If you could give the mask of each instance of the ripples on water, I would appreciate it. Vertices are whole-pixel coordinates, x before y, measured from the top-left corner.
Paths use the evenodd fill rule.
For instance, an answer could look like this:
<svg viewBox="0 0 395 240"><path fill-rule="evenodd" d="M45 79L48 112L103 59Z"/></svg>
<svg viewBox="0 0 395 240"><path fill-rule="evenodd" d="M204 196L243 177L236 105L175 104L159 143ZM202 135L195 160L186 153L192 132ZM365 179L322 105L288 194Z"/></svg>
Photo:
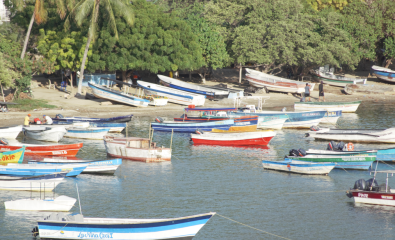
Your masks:
<svg viewBox="0 0 395 240"><path fill-rule="evenodd" d="M369 171L334 170L327 176L308 176L265 170L261 166L261 159L280 160L293 148L309 148L326 149L327 142L304 137L305 130L287 130L278 131L268 147L254 148L242 147L196 146L189 143L189 134L174 134L172 163L147 163L124 161L114 176L81 175L76 178L69 178L56 188L56 194L62 194L77 198L76 184L78 184L83 214L88 217L145 218L163 218L184 216L212 211L267 232L291 239L394 239L395 207L375 206L356 204L344 194L359 178L369 179ZM394 106L390 104L372 103L363 102L356 114L345 114L338 121L339 128L388 128L394 126ZM215 215L201 230L194 239L279 239L279 238L235 223ZM0 239L31 239L30 231L36 224L36 220L44 217L50 213L6 211L0 209ZM85 159L107 159L103 142L84 140L84 146L76 156ZM148 131L150 118L135 118L129 125L129 136L148 137ZM31 192L22 192L0 191L0 202L29 197ZM170 146L171 133L154 132L154 140L160 146ZM395 147L389 144L355 144L355 149L371 149ZM395 165L379 164L379 169L393 169ZM76 139L63 139L63 143L75 143ZM72 212L79 212L78 201ZM379 184L386 179L379 176ZM40 193L31 193L38 197Z"/></svg>

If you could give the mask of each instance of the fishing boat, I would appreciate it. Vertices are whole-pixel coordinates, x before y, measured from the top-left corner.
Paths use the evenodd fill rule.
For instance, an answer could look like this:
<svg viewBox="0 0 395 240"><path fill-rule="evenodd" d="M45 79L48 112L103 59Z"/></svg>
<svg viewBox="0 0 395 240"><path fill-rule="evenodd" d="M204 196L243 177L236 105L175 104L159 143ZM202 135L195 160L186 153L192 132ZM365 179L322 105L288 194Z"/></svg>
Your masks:
<svg viewBox="0 0 395 240"><path fill-rule="evenodd" d="M301 163L297 161L288 161L290 160L282 161L273 161L263 160L262 163L263 164L263 168L273 170L289 172L302 174L315 175L328 175L330 171L334 168L336 164L334 163Z"/></svg>
<svg viewBox="0 0 395 240"><path fill-rule="evenodd" d="M17 125L19 126L7 127L1 127L0 130L0 136L1 138L12 139L16 139L16 138L22 130L22 125Z"/></svg>
<svg viewBox="0 0 395 240"><path fill-rule="evenodd" d="M335 86L345 87L348 84L366 84L367 79L353 78L337 75L336 75L332 72L326 72L324 71L324 67L321 67L317 70L315 70L313 75L317 80L322 81L326 84L330 85Z"/></svg>
<svg viewBox="0 0 395 240"><path fill-rule="evenodd" d="M67 215L59 213L54 213L42 220L37 220L38 226L32 231L39 235L40 239L125 239L148 239L152 240L167 239L192 239L215 213L212 212L208 213L178 218L158 219L133 219L111 218L89 218L85 217L81 214L77 214Z"/></svg>
<svg viewBox="0 0 395 240"><path fill-rule="evenodd" d="M306 82L292 80L283 78L268 74L258 71L246 68L247 74L244 76L249 83L251 85L258 88L265 88L269 90L274 91L292 93L305 93ZM314 89L315 83L309 83L311 91Z"/></svg>
<svg viewBox="0 0 395 240"><path fill-rule="evenodd" d="M62 123L84 122L92 122L90 123L97 122L107 122L120 123L127 122L131 121L133 115L128 115L115 117L107 118L96 118L76 117L65 117L56 115L58 116L52 119L55 124L57 123L61 124Z"/></svg>
<svg viewBox="0 0 395 240"><path fill-rule="evenodd" d="M17 163L22 163L24 158L25 149L24 145L22 148L13 151L9 151L0 153L1 161L0 159L0 164Z"/></svg>
<svg viewBox="0 0 395 240"><path fill-rule="evenodd" d="M233 146L260 145L267 145L270 141L276 134L275 132L271 131L240 132L199 132L198 130L196 134L191 134L191 139L194 144L212 145Z"/></svg>
<svg viewBox="0 0 395 240"><path fill-rule="evenodd" d="M182 81L176 79L161 75L157 75L160 80L160 83L165 86L168 87L180 90L194 93L198 94L205 95L207 99L214 100L219 100L225 98L227 98L229 94L229 90L222 90L206 87L201 86L196 84L193 84Z"/></svg>
<svg viewBox="0 0 395 240"><path fill-rule="evenodd" d="M395 206L395 190L390 188L388 181L389 177L393 177L395 172L394 170L376 170L374 173L374 177L366 181L364 179L360 179L355 182L354 187L346 192L347 197L354 199L355 203L359 203L379 205ZM386 174L386 182L382 184L378 185L376 178L376 173L382 174Z"/></svg>
<svg viewBox="0 0 395 240"><path fill-rule="evenodd" d="M286 121L287 121L288 117L289 116L284 115L268 116L260 116L257 114L248 113L242 112L231 112L230 114L229 112L229 116L235 117L238 116L243 116L258 115L258 120L257 129L278 129L276 130L282 129L283 126Z"/></svg>
<svg viewBox="0 0 395 240"><path fill-rule="evenodd" d="M141 138L133 137L121 138L110 136L104 136L104 144L108 155L112 157L120 158L130 160L140 161L147 162L156 162L171 161L171 148L156 147L156 143L147 138Z"/></svg>
<svg viewBox="0 0 395 240"><path fill-rule="evenodd" d="M66 129L65 128L61 126L57 127L50 127L43 125L41 126L34 126L24 127L23 130L24 135L27 137L35 140L53 142L59 142L63 137L66 133Z"/></svg>
<svg viewBox="0 0 395 240"><path fill-rule="evenodd" d="M126 127L127 123L120 123L102 122L97 122L93 123L90 123L90 127L93 128L101 128L101 129L105 128L109 128L109 132L122 132Z"/></svg>
<svg viewBox="0 0 395 240"><path fill-rule="evenodd" d="M137 81L138 85L139 86L143 88L144 90L145 95L156 95L160 96L167 97L169 102L170 102L183 105L187 105L204 106L205 101L206 97L203 95L193 93L179 90L172 88L159 85L142 81Z"/></svg>
<svg viewBox="0 0 395 240"><path fill-rule="evenodd" d="M374 65L373 67L372 65L373 73L378 79L383 80L389 82L395 82L395 71L388 68L386 68Z"/></svg>
<svg viewBox="0 0 395 240"><path fill-rule="evenodd" d="M80 174L89 164L61 164L63 165L55 164L45 164L47 165L39 164L16 164L10 163L5 166L0 166L0 175L19 176L27 177L28 176L36 176L55 173L67 171L66 177L74 177Z"/></svg>
<svg viewBox="0 0 395 240"><path fill-rule="evenodd" d="M1 145L0 143L0 152L13 151L20 149L24 146L25 146L25 150L24 154L28 156L33 155L39 155L62 156L75 156L80 149L82 148L83 144L84 143L70 144L48 145L27 144L16 142L18 143L14 143L6 145Z"/></svg>
<svg viewBox="0 0 395 240"><path fill-rule="evenodd" d="M68 212L74 205L77 199L62 195L55 198L48 197L43 199L39 198L34 198L22 199L10 201L5 201L4 204L6 210L29 211L63 211Z"/></svg>
<svg viewBox="0 0 395 240"><path fill-rule="evenodd" d="M351 102L295 102L294 105L294 109L297 111L315 111L319 110L334 111L340 111L340 110L344 113L355 113L362 101L353 101Z"/></svg>
<svg viewBox="0 0 395 240"><path fill-rule="evenodd" d="M234 125L234 121L233 119L230 119L226 120L219 121L197 122L182 122L170 121L152 122L151 125L152 129L159 131L163 131L172 132L172 131L177 132L194 133L197 130L199 129L203 131L211 131L212 129L229 130L230 127Z"/></svg>
<svg viewBox="0 0 395 240"><path fill-rule="evenodd" d="M370 129L366 130L362 129L343 129L321 128L317 128L316 126L315 130L308 131L305 135L307 137L312 137L319 140L328 140L341 141L354 142L375 143L395 143L395 128L383 129Z"/></svg>
<svg viewBox="0 0 395 240"><path fill-rule="evenodd" d="M97 128L99 129L91 128L84 129L76 128L69 128L71 129L67 129L67 134L66 132L65 137L72 138L86 139L95 140L100 140L109 132L110 128Z"/></svg>
<svg viewBox="0 0 395 240"><path fill-rule="evenodd" d="M286 156L285 161L291 160L294 161L299 161L299 163L305 163L316 162L320 163L324 162L328 163L335 163L335 168L344 169L349 169L368 170L371 166L371 165L376 159L376 155L364 154L352 155L315 155L309 154L305 156Z"/></svg>
<svg viewBox="0 0 395 240"><path fill-rule="evenodd" d="M96 97L122 103L125 104L137 107L147 107L150 100L141 98L109 88L108 88L104 86L100 86L92 83L88 83L88 85L92 90L93 95Z"/></svg>
<svg viewBox="0 0 395 240"><path fill-rule="evenodd" d="M29 164L33 163L42 164L88 164L88 165L82 172L82 173L93 174L114 174L115 172L122 163L122 159L120 158L116 159L104 160L67 160L61 159L45 158L41 161L33 160L29 161Z"/></svg>
<svg viewBox="0 0 395 240"><path fill-rule="evenodd" d="M48 174L36 176L25 177L2 175L0 175L0 190L26 191L38 191L42 192L49 191L53 191L54 188L63 181L67 173L68 172L59 172L61 173Z"/></svg>

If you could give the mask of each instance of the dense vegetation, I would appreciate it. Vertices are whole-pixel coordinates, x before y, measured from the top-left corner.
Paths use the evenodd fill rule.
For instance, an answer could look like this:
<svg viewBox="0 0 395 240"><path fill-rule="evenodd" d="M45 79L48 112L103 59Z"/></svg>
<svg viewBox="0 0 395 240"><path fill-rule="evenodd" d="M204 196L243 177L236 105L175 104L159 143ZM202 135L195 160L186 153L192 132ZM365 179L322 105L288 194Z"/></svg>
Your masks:
<svg viewBox="0 0 395 240"><path fill-rule="evenodd" d="M127 1L123 0L110 1L96 0L26 0L5 0L6 5L12 13L10 24L2 24L0 32L0 79L2 86L12 86L36 72L50 72L55 70L68 68L74 71L87 69L92 72L97 70L122 71L124 79L128 70L146 70L153 73L183 70L190 71L198 69L203 80L212 69L235 65L250 65L261 67L263 71L276 73L290 67L295 74L305 73L312 69L327 64L354 70L361 61L370 60L387 67L391 64L395 56L395 1L391 0L258 0L211 0L201 1L179 0L160 0L149 2L142 0ZM28 50L24 58L24 45ZM12 34L4 34L11 29Z"/></svg>

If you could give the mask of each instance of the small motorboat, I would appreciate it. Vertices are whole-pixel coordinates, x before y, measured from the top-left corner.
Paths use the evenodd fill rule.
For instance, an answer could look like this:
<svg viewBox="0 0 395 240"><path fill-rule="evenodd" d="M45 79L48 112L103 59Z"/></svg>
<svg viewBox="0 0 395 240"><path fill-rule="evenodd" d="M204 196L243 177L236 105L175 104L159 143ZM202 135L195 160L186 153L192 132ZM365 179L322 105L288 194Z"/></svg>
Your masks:
<svg viewBox="0 0 395 240"><path fill-rule="evenodd" d="M383 80L387 82L395 82L395 71L388 68L386 68L374 65L373 67L372 65L373 74L379 79Z"/></svg>
<svg viewBox="0 0 395 240"><path fill-rule="evenodd" d="M348 84L366 84L367 80L368 79L355 78L347 77L339 75L334 74L333 68L331 69L325 69L325 67L320 67L320 68L314 71L313 75L318 81L322 81L326 84L328 84L334 86L338 86L343 87L347 85Z"/></svg>
<svg viewBox="0 0 395 240"><path fill-rule="evenodd" d="M63 137L66 133L66 131L65 127L61 126L51 127L53 126L39 125L35 125L37 126L32 126L24 127L23 130L25 136L32 139L42 141L55 142L59 142Z"/></svg>
<svg viewBox="0 0 395 240"><path fill-rule="evenodd" d="M40 175L36 176L24 177L16 176L0 175L0 190L4 190L27 191L52 191L57 185L61 183L66 176L67 172L56 172L58 173Z"/></svg>
<svg viewBox="0 0 395 240"><path fill-rule="evenodd" d="M296 173L302 174L317 175L328 175L330 171L334 168L336 164L334 163L317 163L311 162L307 163L303 163L296 161L291 161L287 160L283 161L271 161L263 160L262 163L264 168L267 169L281 171Z"/></svg>
<svg viewBox="0 0 395 240"><path fill-rule="evenodd" d="M75 156L82 147L84 143L70 144L47 145L27 144L26 144L15 141L16 142L12 142L5 144L4 143L0 144L0 152L13 151L20 149L25 146L25 150L24 154L27 155L36 155L59 156Z"/></svg>
<svg viewBox="0 0 395 240"><path fill-rule="evenodd" d="M110 131L110 128L89 128L85 129L77 128L69 128L71 129L67 129L67 134L66 132L65 137L72 138L88 139L93 140L102 140L105 135Z"/></svg>
<svg viewBox="0 0 395 240"><path fill-rule="evenodd" d="M321 128L313 126L310 131L305 134L306 137L312 137L319 140L347 141L352 142L377 143L395 143L395 128L383 129L341 129L325 128Z"/></svg>
<svg viewBox="0 0 395 240"><path fill-rule="evenodd" d="M1 161L0 159L0 164L17 163L22 163L24 158L25 149L24 145L22 148L13 151L9 151L0 153Z"/></svg>
<svg viewBox="0 0 395 240"><path fill-rule="evenodd" d="M65 123L80 122L116 122L118 123L123 122L127 122L131 121L133 115L128 115L115 117L107 118L97 118L77 117L64 117L58 114L55 118L52 119L54 123L58 123L61 122Z"/></svg>
<svg viewBox="0 0 395 240"><path fill-rule="evenodd" d="M22 125L17 125L19 126L7 127L1 127L0 130L0 138L12 139L16 139L16 138L22 130Z"/></svg>
<svg viewBox="0 0 395 240"><path fill-rule="evenodd" d="M0 166L0 175L17 176L21 176L25 177L32 176L36 176L61 172L67 171L66 177L73 177L79 175L89 164L61 164L63 165L55 164L48 164L44 165L40 164L15 164L11 163L4 166Z"/></svg>
<svg viewBox="0 0 395 240"><path fill-rule="evenodd" d="M268 145L269 141L277 134L272 131L266 131L244 132L203 132L197 131L197 134L191 134L191 139L194 144L214 145L233 146L260 145Z"/></svg>
<svg viewBox="0 0 395 240"><path fill-rule="evenodd" d="M210 131L213 129L227 130L234 125L234 119L230 119L226 120L217 121L197 122L184 122L168 121L152 122L151 125L152 129L159 131L176 132L180 132L193 133L197 130L199 129L203 131Z"/></svg>
<svg viewBox="0 0 395 240"><path fill-rule="evenodd" d="M317 111L322 110L331 111L341 111L344 113L355 113L362 101L353 101L351 102L295 102L294 105L294 109L297 111Z"/></svg>
<svg viewBox="0 0 395 240"><path fill-rule="evenodd" d="M6 210L29 211L63 211L68 212L74 205L77 199L62 195L55 198L50 198L48 197L43 199L39 198L32 198L7 201L4 202L5 208Z"/></svg>

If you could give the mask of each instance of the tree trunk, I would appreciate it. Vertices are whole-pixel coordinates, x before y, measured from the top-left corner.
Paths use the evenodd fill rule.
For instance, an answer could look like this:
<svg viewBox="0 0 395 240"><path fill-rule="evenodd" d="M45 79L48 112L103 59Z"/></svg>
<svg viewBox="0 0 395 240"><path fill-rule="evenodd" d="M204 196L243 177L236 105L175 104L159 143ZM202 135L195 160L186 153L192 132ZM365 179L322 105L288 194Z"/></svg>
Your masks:
<svg viewBox="0 0 395 240"><path fill-rule="evenodd" d="M69 95L73 96L73 75L71 72L70 76L70 80L69 78L71 89L71 94Z"/></svg>
<svg viewBox="0 0 395 240"><path fill-rule="evenodd" d="M191 71L189 71L189 80L191 80Z"/></svg>
<svg viewBox="0 0 395 240"><path fill-rule="evenodd" d="M199 75L202 79L202 83L205 84L206 82L205 75L207 74L203 73L204 74L199 73Z"/></svg>
<svg viewBox="0 0 395 240"><path fill-rule="evenodd" d="M0 84L3 98L3 102L5 102L5 99L3 89L2 84Z"/></svg>
<svg viewBox="0 0 395 240"><path fill-rule="evenodd" d="M122 71L122 81L125 82L126 82L127 78L126 73L128 72L123 70Z"/></svg>
<svg viewBox="0 0 395 240"><path fill-rule="evenodd" d="M34 10L32 16L32 17L29 25L27 33L25 39L23 49L21 55L21 59L23 59L24 58L27 47L28 42L30 35L30 31L31 33L32 26L34 22L35 14Z"/></svg>
<svg viewBox="0 0 395 240"><path fill-rule="evenodd" d="M241 83L242 77L242 65L240 62L239 76L239 83Z"/></svg>
<svg viewBox="0 0 395 240"><path fill-rule="evenodd" d="M78 84L78 93L81 94L82 94L82 84L84 73L85 64L89 48L90 42L91 42L91 38L90 34L88 34L88 38L84 53L82 63L81 62L80 74Z"/></svg>
<svg viewBox="0 0 395 240"><path fill-rule="evenodd" d="M383 67L387 68L389 67L389 66L392 62L393 58L389 58L391 59L387 59L385 62L385 66Z"/></svg>

